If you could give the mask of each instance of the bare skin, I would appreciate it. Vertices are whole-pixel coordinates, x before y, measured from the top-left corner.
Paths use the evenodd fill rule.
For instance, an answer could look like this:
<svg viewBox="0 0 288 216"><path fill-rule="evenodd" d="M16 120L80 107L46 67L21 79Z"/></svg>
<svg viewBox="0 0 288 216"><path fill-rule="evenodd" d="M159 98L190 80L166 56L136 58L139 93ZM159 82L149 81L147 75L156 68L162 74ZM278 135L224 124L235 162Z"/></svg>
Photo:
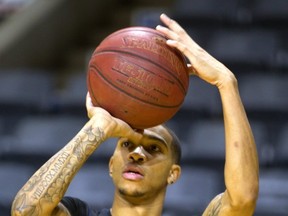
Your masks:
<svg viewBox="0 0 288 216"><path fill-rule="evenodd" d="M180 176L181 172L180 166L174 163L170 145L171 145L171 136L163 126L158 126L143 131L143 137L137 142L130 142L129 139L121 138L110 161L110 173L116 187L112 209L113 215L161 215L164 200L167 186L172 183L177 181ZM125 171L127 168L138 172L140 175L135 175Z"/></svg>
<svg viewBox="0 0 288 216"><path fill-rule="evenodd" d="M211 56L189 37L185 31L177 22L162 14L160 19L168 28L158 26L157 29L166 35L171 40L167 40L167 44L180 50L191 61L190 69L190 73L198 76L205 81L216 86L219 90L222 102L225 128L226 150L225 171L225 184L227 189L223 194L216 197L210 204L203 215L240 216L252 215L254 211L258 194L258 183L259 167L256 147L251 129L238 91L237 81L232 72L221 63Z"/></svg>
<svg viewBox="0 0 288 216"><path fill-rule="evenodd" d="M58 205L60 201L63 197L70 183L77 172L82 166L91 154L98 148L101 143L109 137L128 137L133 140L141 135L133 130L124 122L111 116L108 112L100 108L92 107L91 98L87 94L87 105L88 113L91 118L83 128L69 143L42 166L29 180L18 193L16 196L12 206L12 215L27 215L31 216L42 215L48 216L49 215L69 215L62 205Z"/></svg>
<svg viewBox="0 0 288 216"><path fill-rule="evenodd" d="M113 155L109 163L110 173L115 186L115 192L113 204L111 210L113 216L125 215L142 216L146 215L161 216L167 186L178 179L182 173L179 165L175 164L171 150L171 135L162 125L140 131L135 131L124 122L111 116L108 112L100 108L92 106L91 99L88 94L86 106L90 119L80 132L62 149L41 167L30 179L16 195L12 208L12 216L21 215L27 215L31 216L42 215L64 216L69 214L66 209L60 202L73 178L88 158L99 146L103 141L111 137L120 137ZM180 50L191 61L188 67L191 75L195 75L219 89L223 107L226 143L225 178L226 190L212 200L202 215L207 216L248 216L253 215L258 194L258 162L257 153L252 132L238 92L237 80L231 71L196 44L177 22L162 14L160 18L167 28L159 25L156 29L168 36L167 44Z"/></svg>

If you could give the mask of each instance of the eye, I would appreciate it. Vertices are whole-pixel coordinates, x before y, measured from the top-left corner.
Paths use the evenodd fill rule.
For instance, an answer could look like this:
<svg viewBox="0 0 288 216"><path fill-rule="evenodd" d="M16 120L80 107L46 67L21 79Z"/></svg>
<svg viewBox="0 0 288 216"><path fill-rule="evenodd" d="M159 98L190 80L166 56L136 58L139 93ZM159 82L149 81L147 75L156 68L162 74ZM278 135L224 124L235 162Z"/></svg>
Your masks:
<svg viewBox="0 0 288 216"><path fill-rule="evenodd" d="M153 152L161 152L161 150L159 146L157 145L150 145L149 148L150 151Z"/></svg>
<svg viewBox="0 0 288 216"><path fill-rule="evenodd" d="M132 144L128 141L126 141L122 143L122 147L128 148L131 147Z"/></svg>

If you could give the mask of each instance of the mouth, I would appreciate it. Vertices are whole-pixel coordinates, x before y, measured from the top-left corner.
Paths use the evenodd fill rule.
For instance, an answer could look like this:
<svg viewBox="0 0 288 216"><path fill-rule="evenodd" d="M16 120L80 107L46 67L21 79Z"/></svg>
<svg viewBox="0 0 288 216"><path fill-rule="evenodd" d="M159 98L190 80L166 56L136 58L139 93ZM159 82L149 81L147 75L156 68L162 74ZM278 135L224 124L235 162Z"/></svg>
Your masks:
<svg viewBox="0 0 288 216"><path fill-rule="evenodd" d="M135 181L140 180L144 178L144 173L142 169L136 166L132 166L131 165L127 166L122 174L123 178L127 180Z"/></svg>

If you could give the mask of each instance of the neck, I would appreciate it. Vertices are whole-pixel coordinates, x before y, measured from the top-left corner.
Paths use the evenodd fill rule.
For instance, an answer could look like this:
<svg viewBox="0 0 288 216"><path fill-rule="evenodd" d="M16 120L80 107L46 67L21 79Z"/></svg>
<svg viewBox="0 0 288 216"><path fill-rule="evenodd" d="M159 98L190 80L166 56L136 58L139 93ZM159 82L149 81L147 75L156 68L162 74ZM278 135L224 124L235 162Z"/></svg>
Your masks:
<svg viewBox="0 0 288 216"><path fill-rule="evenodd" d="M130 198L124 197L116 193L115 194L113 204L111 210L111 212L112 216L148 216L146 215L153 216L161 216L163 207L164 199L164 195L161 195L152 199L142 198Z"/></svg>

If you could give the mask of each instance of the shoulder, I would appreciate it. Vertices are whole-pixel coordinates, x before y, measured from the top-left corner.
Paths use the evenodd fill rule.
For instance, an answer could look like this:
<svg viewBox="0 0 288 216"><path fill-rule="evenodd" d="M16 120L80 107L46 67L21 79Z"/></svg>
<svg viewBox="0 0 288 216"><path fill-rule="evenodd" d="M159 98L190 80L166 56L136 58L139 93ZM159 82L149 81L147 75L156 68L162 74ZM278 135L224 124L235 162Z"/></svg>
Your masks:
<svg viewBox="0 0 288 216"><path fill-rule="evenodd" d="M110 216L110 210L108 209L103 209L100 211L96 209L91 207L84 201L80 199L72 197L64 197L61 201L60 205L61 204L66 208L69 213L70 211L70 216Z"/></svg>
<svg viewBox="0 0 288 216"><path fill-rule="evenodd" d="M63 198L60 203L63 207L64 208L69 212L71 216L78 216L82 215L84 216L88 215L88 207L87 203L77 198L71 197L63 197Z"/></svg>

